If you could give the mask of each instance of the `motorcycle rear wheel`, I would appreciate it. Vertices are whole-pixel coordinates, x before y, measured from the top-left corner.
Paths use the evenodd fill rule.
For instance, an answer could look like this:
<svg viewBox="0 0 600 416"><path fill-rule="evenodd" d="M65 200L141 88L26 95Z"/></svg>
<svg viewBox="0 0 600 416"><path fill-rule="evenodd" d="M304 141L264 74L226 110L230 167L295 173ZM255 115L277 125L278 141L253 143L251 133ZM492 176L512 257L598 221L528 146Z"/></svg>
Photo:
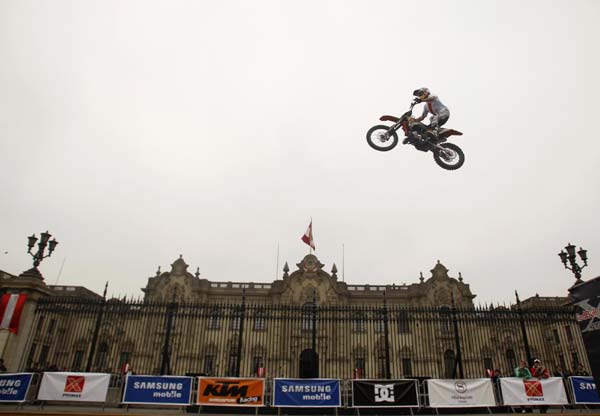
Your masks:
<svg viewBox="0 0 600 416"><path fill-rule="evenodd" d="M389 126L381 125L377 125L368 130L366 137L369 146L376 150L381 151L388 151L393 149L397 145L399 140L396 132L391 130L388 134Z"/></svg>
<svg viewBox="0 0 600 416"><path fill-rule="evenodd" d="M436 148L433 151L433 156L436 163L441 167L447 170L455 170L460 168L464 164L465 158L463 151L457 145L450 143L442 143L438 145L445 150L441 150Z"/></svg>

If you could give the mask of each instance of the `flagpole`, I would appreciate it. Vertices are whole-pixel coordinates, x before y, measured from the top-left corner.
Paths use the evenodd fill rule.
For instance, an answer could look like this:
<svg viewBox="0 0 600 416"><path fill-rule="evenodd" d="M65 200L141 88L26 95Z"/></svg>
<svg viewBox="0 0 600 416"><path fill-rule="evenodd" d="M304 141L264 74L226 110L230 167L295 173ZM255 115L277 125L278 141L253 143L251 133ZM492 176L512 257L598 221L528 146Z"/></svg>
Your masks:
<svg viewBox="0 0 600 416"><path fill-rule="evenodd" d="M276 281L278 277L279 263L279 241L277 244L277 251L276 268L275 275L275 279Z"/></svg>
<svg viewBox="0 0 600 416"><path fill-rule="evenodd" d="M345 267L345 253L344 244L342 244L342 281L346 281L344 279L345 273L344 275Z"/></svg>
<svg viewBox="0 0 600 416"><path fill-rule="evenodd" d="M312 238L312 234L313 222L312 215L311 217L310 223L311 233L311 240ZM309 254L313 255L312 254L312 247L313 246L309 245Z"/></svg>

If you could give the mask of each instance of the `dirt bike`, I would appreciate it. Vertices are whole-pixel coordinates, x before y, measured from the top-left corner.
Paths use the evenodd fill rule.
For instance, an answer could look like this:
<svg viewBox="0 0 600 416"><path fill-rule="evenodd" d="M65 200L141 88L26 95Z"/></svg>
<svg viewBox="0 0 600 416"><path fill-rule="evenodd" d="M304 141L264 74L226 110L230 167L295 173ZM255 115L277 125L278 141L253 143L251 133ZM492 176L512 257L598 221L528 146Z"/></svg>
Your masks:
<svg viewBox="0 0 600 416"><path fill-rule="evenodd" d="M388 115L381 116L379 120L384 121L390 121L394 123L392 126L382 125L377 125L371 128L367 133L367 142L374 149L380 151L388 151L392 149L397 145L399 140L397 130L401 128L406 136L402 143L412 145L417 149L425 152L432 151L435 162L441 167L448 170L455 170L459 168L464 164L465 158L463 151L456 145L445 141L450 136L464 134L454 129L440 128L437 134L422 123L413 121L411 117L413 107L420 101L413 101L409 110L400 117L396 117Z"/></svg>

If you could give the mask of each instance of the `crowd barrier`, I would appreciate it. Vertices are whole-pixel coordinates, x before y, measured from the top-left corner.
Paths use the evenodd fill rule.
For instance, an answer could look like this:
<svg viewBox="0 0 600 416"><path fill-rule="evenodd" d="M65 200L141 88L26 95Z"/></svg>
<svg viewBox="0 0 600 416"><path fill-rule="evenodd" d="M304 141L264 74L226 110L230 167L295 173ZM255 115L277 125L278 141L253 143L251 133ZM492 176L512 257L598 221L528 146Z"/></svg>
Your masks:
<svg viewBox="0 0 600 416"><path fill-rule="evenodd" d="M253 378L129 375L124 378L102 373L46 372L41 374L27 373L0 374L0 402L92 402L108 404L170 406L187 406L192 405L211 406L254 407L298 407L315 408L322 407L375 408L379 407L396 408L405 407L454 408L477 407L491 408L497 406L600 405L600 400L592 377L571 377L566 381L558 377L539 379L501 378L497 386L489 378L473 379L426 379L421 381L414 379L357 379L345 380L335 379ZM31 386L37 387L33 393Z"/></svg>

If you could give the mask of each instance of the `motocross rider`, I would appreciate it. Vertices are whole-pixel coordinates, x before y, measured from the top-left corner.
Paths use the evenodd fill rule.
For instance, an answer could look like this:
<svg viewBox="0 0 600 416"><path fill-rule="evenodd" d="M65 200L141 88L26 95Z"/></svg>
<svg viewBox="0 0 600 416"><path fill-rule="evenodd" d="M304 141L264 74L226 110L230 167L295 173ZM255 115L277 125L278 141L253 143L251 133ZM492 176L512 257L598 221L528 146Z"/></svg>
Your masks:
<svg viewBox="0 0 600 416"><path fill-rule="evenodd" d="M437 137L440 127L448 121L450 114L449 109L440 101L438 97L430 92L428 88L424 87L418 89L413 92L413 95L417 97L417 102L425 102L426 104L421 116L413 119L414 122L421 122L429 114L433 114L430 120L429 129L431 129L433 134Z"/></svg>

